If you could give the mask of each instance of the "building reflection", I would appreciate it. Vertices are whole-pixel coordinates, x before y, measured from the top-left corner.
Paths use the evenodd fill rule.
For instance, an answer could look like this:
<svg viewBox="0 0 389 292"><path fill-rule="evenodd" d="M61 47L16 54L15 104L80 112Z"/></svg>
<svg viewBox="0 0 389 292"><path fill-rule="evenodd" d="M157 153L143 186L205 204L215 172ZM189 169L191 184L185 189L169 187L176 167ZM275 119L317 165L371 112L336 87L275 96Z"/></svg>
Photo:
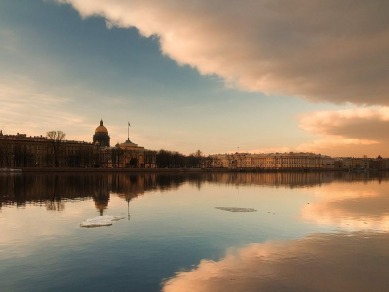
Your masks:
<svg viewBox="0 0 389 292"><path fill-rule="evenodd" d="M294 172L266 173L209 172L205 173L143 173L139 174L129 173L94 174L80 173L21 174L17 175L0 174L0 208L5 205L23 206L29 204L44 205L48 210L59 211L65 209L65 202L69 200L86 200L93 199L94 203L100 214L107 208L111 195L116 195L129 203L134 198L152 191L161 191L177 189L187 183L201 189L203 184L241 185L256 185L272 187L299 188L321 185L327 185L334 182L360 182L389 180L389 175L385 171L374 174L362 173L328 172Z"/></svg>
<svg viewBox="0 0 389 292"><path fill-rule="evenodd" d="M86 200L93 199L96 208L102 216L108 206L111 195L116 195L123 199L129 203L132 199L152 190L163 190L176 189L187 181L188 177L171 175L145 174L69 174L36 174L8 175L4 174L0 176L0 208L5 205L12 205L20 207L30 204L46 206L47 210L56 211L62 211L65 207L65 202L71 200Z"/></svg>

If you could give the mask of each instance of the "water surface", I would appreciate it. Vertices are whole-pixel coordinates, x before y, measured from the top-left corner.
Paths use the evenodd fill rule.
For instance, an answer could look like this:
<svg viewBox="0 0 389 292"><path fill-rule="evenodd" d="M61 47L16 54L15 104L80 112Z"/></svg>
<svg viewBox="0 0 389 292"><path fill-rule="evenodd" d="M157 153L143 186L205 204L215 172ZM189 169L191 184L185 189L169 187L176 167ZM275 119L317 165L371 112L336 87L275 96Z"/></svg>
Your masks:
<svg viewBox="0 0 389 292"><path fill-rule="evenodd" d="M389 268L389 180L387 174L345 173L252 173L164 174L42 174L0 175L0 290L9 291L255 291L385 291L389 284L385 271ZM80 228L81 221L101 215L121 216L125 218L108 227Z"/></svg>

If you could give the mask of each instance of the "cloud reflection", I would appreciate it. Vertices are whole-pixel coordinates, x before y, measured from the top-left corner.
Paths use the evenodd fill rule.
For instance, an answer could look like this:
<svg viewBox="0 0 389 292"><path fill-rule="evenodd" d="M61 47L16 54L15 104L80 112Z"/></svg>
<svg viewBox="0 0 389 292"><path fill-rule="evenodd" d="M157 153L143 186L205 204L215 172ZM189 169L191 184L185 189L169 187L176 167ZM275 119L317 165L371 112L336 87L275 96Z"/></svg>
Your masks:
<svg viewBox="0 0 389 292"><path fill-rule="evenodd" d="M381 184L357 182L359 183L347 184L336 183L324 186L313 191L319 201L305 205L302 210L302 215L303 219L314 222L318 224L333 225L349 230L359 230L370 229L384 231L389 231L389 200L387 194L387 186Z"/></svg>
<svg viewBox="0 0 389 292"><path fill-rule="evenodd" d="M188 292L193 291L329 291L384 291L389 284L386 270L389 259L389 234L352 233L354 234L318 234L299 240L284 242L272 242L261 244L254 244L235 250L228 251L224 258L218 261L202 260L198 266L192 270L177 273L173 278L166 280L163 284L162 291L167 292L184 291Z"/></svg>

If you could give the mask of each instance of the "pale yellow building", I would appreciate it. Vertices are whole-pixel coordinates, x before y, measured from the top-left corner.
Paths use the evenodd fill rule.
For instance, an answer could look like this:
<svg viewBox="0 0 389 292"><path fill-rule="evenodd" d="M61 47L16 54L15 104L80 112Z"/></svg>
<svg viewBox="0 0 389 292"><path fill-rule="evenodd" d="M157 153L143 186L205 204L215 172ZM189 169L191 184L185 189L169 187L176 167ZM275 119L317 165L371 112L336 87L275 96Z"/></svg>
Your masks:
<svg viewBox="0 0 389 292"><path fill-rule="evenodd" d="M220 154L212 155L212 167L233 168L242 168L265 169L320 169L324 168L329 169L334 168L334 159L328 156L310 153L297 153L292 152L288 153L281 153L259 154L240 153L230 154Z"/></svg>

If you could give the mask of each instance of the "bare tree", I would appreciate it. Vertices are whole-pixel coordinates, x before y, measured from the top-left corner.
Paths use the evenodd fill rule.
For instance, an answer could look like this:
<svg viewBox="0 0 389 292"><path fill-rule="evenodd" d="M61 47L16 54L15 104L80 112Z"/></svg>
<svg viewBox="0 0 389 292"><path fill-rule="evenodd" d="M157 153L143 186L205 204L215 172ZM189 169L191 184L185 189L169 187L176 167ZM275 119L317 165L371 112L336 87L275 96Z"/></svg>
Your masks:
<svg viewBox="0 0 389 292"><path fill-rule="evenodd" d="M56 141L60 141L64 140L64 139L66 135L63 131L57 130L59 131L51 131L47 132L47 136L48 138Z"/></svg>
<svg viewBox="0 0 389 292"><path fill-rule="evenodd" d="M47 138L51 140L51 145L54 158L54 166L57 167L59 166L59 157L61 148L61 144L64 139L66 135L63 131L58 130L56 131L50 131L46 133Z"/></svg>

